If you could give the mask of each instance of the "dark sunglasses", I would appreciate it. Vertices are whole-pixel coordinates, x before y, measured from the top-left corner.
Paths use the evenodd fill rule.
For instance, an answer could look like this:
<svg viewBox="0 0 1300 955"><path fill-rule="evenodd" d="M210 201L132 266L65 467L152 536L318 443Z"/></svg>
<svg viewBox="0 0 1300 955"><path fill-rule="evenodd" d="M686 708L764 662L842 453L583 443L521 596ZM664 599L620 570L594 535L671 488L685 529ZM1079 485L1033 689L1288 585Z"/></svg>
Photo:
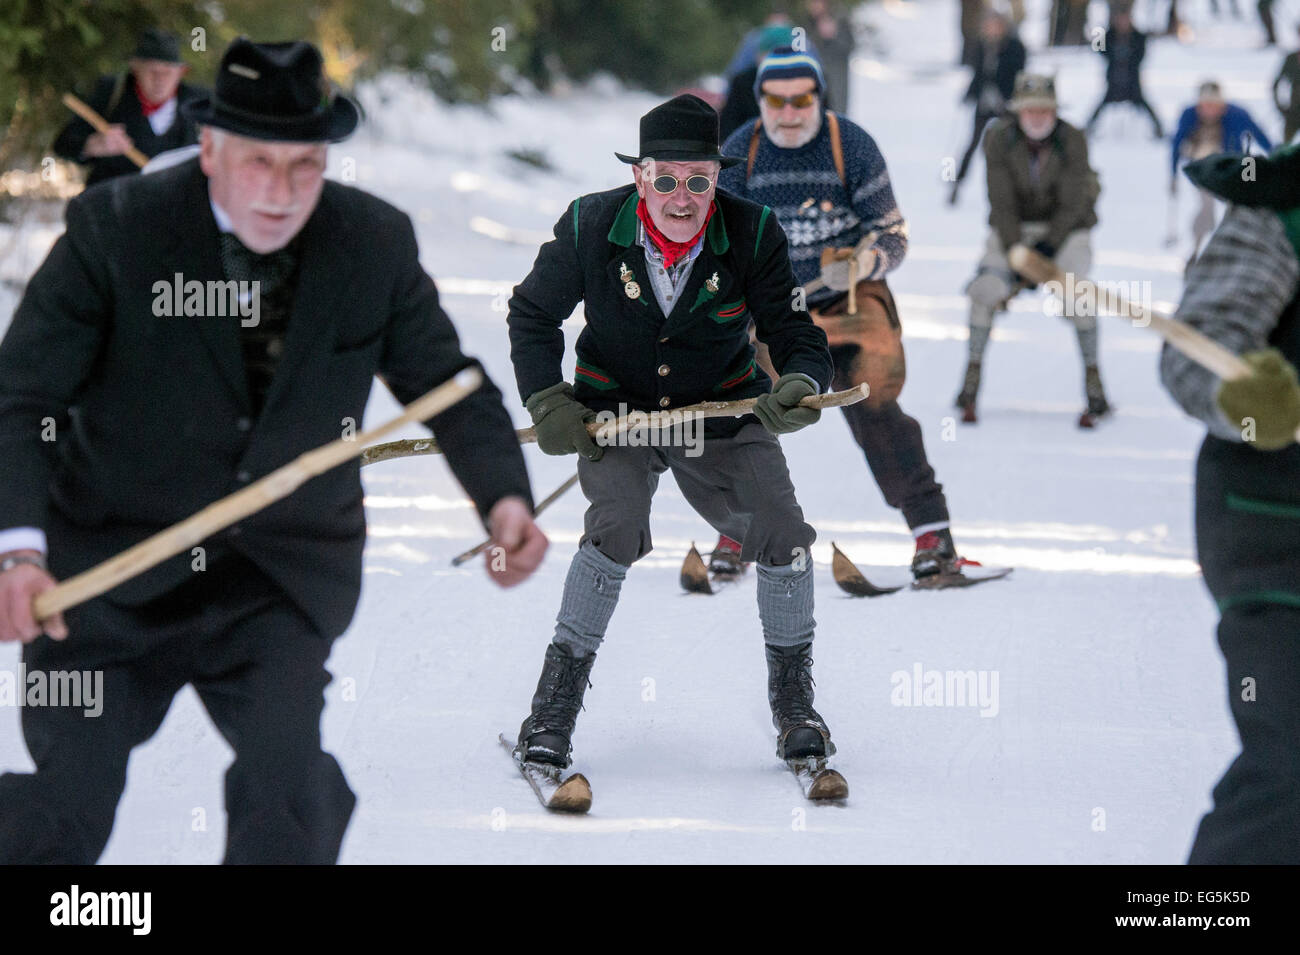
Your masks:
<svg viewBox="0 0 1300 955"><path fill-rule="evenodd" d="M787 104L799 109L809 108L816 102L816 94L812 92L807 92L791 97L785 97L770 93L763 93L762 97L768 107L775 110L783 108Z"/></svg>
<svg viewBox="0 0 1300 955"><path fill-rule="evenodd" d="M684 181L689 192L698 195L706 194L713 184L713 180L703 174L697 174L686 178ZM675 192L681 180L671 175L663 174L653 178L652 186L657 193L667 195Z"/></svg>

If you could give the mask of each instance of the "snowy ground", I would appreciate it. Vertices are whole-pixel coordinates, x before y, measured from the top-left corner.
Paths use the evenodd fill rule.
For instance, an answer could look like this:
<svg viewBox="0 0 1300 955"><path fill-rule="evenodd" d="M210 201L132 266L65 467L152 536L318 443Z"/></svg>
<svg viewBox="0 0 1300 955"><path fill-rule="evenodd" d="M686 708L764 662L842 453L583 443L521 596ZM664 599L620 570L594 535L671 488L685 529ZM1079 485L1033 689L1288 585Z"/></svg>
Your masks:
<svg viewBox="0 0 1300 955"><path fill-rule="evenodd" d="M1212 785L1236 750L1213 633L1216 615L1198 577L1190 526L1192 457L1202 430L1178 411L1157 382L1157 339L1116 319L1103 323L1103 373L1118 417L1094 434L1074 428L1083 390L1072 328L1026 294L999 324L988 355L979 428L952 428L950 403L965 361L965 304L961 293L985 236L982 164L977 160L957 210L943 205L942 161L964 146L970 115L956 103L968 77L954 68L957 13L952 3L929 0L871 10L890 56L856 61L851 113L881 144L912 231L912 254L890 278L903 313L910 374L902 405L922 422L930 455L950 498L958 543L973 558L1017 566L1012 579L968 592L908 593L870 602L841 596L829 577L829 543L833 538L873 577L899 577L912 549L903 521L885 506L845 426L834 418L783 441L806 515L818 531L818 706L832 727L853 795L847 807L810 808L774 758L752 578L714 599L680 595L675 576L687 545L712 539L667 477L655 502L656 550L630 573L576 733L578 764L594 780L595 806L586 819L544 815L495 741L518 728L534 686L585 503L574 491L543 517L552 552L534 581L502 594L479 568L451 570L448 558L477 541L481 529L440 461L408 458L366 470L371 535L362 603L351 630L335 647L323 732L361 800L342 852L344 862L1002 862L1168 863L1182 861ZM636 147L636 118L657 100L597 85L554 100L504 100L491 115L441 107L392 84L385 105L372 90L368 130L332 152L333 170L396 202L416 219L424 257L467 344L503 386L520 427L504 325L504 299L569 199L627 179L611 152ZM155 739L137 751L105 862L214 862L222 855L221 772L231 755L186 689ZM1096 278L1150 282L1155 302L1178 302L1183 249L1164 250L1168 153L1135 115L1109 115L1092 155L1102 177ZM1230 23L1188 47L1155 40L1148 55L1147 92L1169 127L1203 76L1214 75L1272 131L1280 127L1266 99L1278 55L1258 50L1257 25ZM1057 72L1064 117L1079 124L1101 95L1102 59L1086 49L1041 52L1042 25L1026 28L1032 64ZM997 684L996 706L897 706L895 672L978 671ZM0 711L0 769L29 769L15 710ZM572 474L573 461L527 453L539 497ZM540 173L503 155L509 148L541 148L559 172ZM377 387L370 422L391 414L393 400ZM16 650L4 647L0 669L16 666ZM197 808L206 811L207 831L192 828Z"/></svg>

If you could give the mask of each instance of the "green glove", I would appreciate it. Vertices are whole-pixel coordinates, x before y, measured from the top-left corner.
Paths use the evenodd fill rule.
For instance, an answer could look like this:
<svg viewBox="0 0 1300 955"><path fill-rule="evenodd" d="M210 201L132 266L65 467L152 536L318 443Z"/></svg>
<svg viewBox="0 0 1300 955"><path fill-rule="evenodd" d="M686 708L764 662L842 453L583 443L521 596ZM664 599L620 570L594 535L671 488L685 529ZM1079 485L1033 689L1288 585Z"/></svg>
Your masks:
<svg viewBox="0 0 1300 955"><path fill-rule="evenodd" d="M566 381L532 394L525 403L535 427L539 446L544 453L554 455L579 454L591 461L597 461L603 456L604 448L596 444L586 429L586 423L595 419L596 413L573 398L573 387Z"/></svg>
<svg viewBox="0 0 1300 955"><path fill-rule="evenodd" d="M820 409L797 406L800 400L818 393L817 387L807 376L800 374L787 374L781 376L774 385L772 392L758 397L753 412L768 431L773 434L784 434L794 432L819 420L821 413Z"/></svg>
<svg viewBox="0 0 1300 955"><path fill-rule="evenodd" d="M1217 403L1229 420L1239 427L1247 417L1255 421L1255 439L1251 443L1260 450L1280 450L1293 442L1300 427L1300 385L1296 370L1277 349L1270 348L1245 354L1241 357L1251 367L1251 374L1243 378L1222 382L1216 397Z"/></svg>

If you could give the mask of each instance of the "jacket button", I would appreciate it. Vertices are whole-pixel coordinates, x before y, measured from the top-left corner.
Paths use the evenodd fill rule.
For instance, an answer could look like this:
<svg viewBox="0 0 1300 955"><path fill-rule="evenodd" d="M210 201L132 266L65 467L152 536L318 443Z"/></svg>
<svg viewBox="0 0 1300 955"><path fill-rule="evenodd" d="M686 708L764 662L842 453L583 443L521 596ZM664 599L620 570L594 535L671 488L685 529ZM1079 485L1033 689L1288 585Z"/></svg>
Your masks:
<svg viewBox="0 0 1300 955"><path fill-rule="evenodd" d="M659 401L659 406L665 408L669 406L671 399L667 396L663 396Z"/></svg>
<svg viewBox="0 0 1300 955"><path fill-rule="evenodd" d="M241 432L246 432L250 430L252 423L250 418L246 417L240 417L236 423L237 430Z"/></svg>
<svg viewBox="0 0 1300 955"><path fill-rule="evenodd" d="M245 470L242 470L237 473L236 478L239 483L248 483L251 479L251 475L249 471Z"/></svg>
<svg viewBox="0 0 1300 955"><path fill-rule="evenodd" d="M667 364L663 364L658 367L657 371L660 376L666 376L670 373L670 368Z"/></svg>
<svg viewBox="0 0 1300 955"><path fill-rule="evenodd" d="M228 531L228 536L233 537L238 536L242 534L242 528L237 524L230 527Z"/></svg>

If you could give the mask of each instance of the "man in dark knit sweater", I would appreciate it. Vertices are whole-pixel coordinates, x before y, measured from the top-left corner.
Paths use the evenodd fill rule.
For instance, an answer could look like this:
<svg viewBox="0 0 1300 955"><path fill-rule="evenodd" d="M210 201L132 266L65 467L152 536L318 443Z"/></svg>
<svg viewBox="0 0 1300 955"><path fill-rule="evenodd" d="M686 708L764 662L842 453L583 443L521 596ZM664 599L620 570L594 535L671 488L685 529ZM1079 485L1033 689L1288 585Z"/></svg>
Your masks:
<svg viewBox="0 0 1300 955"><path fill-rule="evenodd" d="M795 279L809 290L806 304L815 322L826 331L836 372L832 387L838 390L866 380L872 391L868 400L842 410L887 503L901 511L917 541L912 571L918 578L959 573L963 560L956 555L949 528L949 513L943 491L926 456L919 423L902 411L897 400L906 376L896 304L883 278L901 263L907 251L906 224L896 203L885 162L872 137L861 127L822 107L823 78L816 58L783 47L764 60L753 91L760 104L761 119L737 131L724 143L723 153L747 160L721 172L720 184L729 191L771 207L788 236ZM722 564L720 551L737 550L734 543L722 539L715 551L714 564ZM828 254L836 259L822 267Z"/></svg>

